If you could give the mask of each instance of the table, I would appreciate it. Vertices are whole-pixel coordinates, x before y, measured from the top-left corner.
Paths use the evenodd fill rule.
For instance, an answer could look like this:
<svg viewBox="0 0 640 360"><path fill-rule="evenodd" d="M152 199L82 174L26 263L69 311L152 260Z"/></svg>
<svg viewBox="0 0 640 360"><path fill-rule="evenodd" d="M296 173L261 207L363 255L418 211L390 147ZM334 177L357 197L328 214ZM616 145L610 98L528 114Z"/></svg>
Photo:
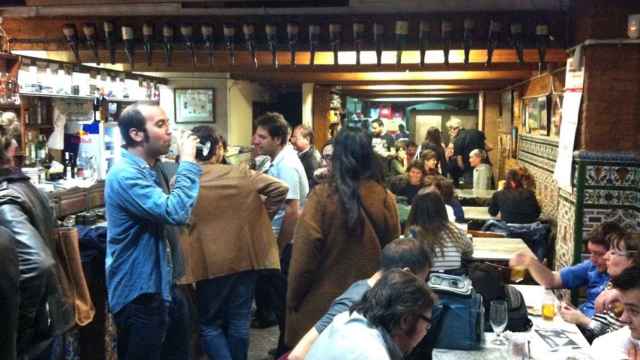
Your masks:
<svg viewBox="0 0 640 360"><path fill-rule="evenodd" d="M490 215L488 211L488 207L482 206L464 206L463 208L464 216L466 220L479 221L485 222L489 220L496 219L496 218Z"/></svg>
<svg viewBox="0 0 640 360"><path fill-rule="evenodd" d="M584 359L593 359L589 356L590 346L579 330L576 325L565 322L558 314L553 321L545 321L541 317L530 315L534 326L526 333L504 333L507 338L515 334L519 334L529 341L531 353L531 359L537 360ZM473 351L434 349L433 354L434 360L510 360L512 355L508 352L508 346L501 346L490 343L496 336L492 333L485 333L485 344L482 349ZM536 285L512 285L521 291L528 307L540 308L544 294L544 287ZM546 342L543 337L547 338Z"/></svg>
<svg viewBox="0 0 640 360"><path fill-rule="evenodd" d="M518 238L504 238L482 237L476 237L472 239L473 245L473 259L478 260L507 261L515 254L520 251L529 249L522 239Z"/></svg>
<svg viewBox="0 0 640 360"><path fill-rule="evenodd" d="M462 189L456 189L454 194L459 201L464 205L487 205L492 197L496 190L484 190Z"/></svg>

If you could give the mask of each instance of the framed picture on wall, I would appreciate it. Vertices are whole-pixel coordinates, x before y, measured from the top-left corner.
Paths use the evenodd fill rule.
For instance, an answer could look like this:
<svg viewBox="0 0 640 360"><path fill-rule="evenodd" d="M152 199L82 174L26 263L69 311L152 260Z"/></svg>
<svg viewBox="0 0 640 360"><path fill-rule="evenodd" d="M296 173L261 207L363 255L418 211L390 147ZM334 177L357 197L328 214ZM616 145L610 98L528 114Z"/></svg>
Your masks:
<svg viewBox="0 0 640 360"><path fill-rule="evenodd" d="M554 137L559 137L560 130L560 126L562 121L562 109L563 93L554 93L551 98L551 118L550 135Z"/></svg>
<svg viewBox="0 0 640 360"><path fill-rule="evenodd" d="M549 121L548 110L548 101L547 96L540 96L542 97L529 98L524 100L524 106L525 128L527 132L531 134L548 136L548 125Z"/></svg>
<svg viewBox="0 0 640 360"><path fill-rule="evenodd" d="M510 134L512 125L513 99L513 95L511 90L508 90L501 93L500 108L500 120L498 123L498 129L500 133L505 133Z"/></svg>
<svg viewBox="0 0 640 360"><path fill-rule="evenodd" d="M174 95L175 117L176 123L215 123L215 89L174 89Z"/></svg>

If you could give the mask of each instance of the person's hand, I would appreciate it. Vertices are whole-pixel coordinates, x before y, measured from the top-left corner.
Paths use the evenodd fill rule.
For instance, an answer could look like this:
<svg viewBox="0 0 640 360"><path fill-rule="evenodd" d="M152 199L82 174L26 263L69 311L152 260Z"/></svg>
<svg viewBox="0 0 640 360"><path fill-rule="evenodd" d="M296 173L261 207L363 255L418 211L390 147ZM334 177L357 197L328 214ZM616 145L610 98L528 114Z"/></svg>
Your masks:
<svg viewBox="0 0 640 360"><path fill-rule="evenodd" d="M632 343L627 351L627 355L629 360L640 360L640 349L638 349L636 345Z"/></svg>
<svg viewBox="0 0 640 360"><path fill-rule="evenodd" d="M620 292L616 289L607 289L598 295L595 301L595 309L596 313L600 313L605 311L609 309L614 303L621 301Z"/></svg>
<svg viewBox="0 0 640 360"><path fill-rule="evenodd" d="M590 319L585 316L582 312L571 305L567 303L561 302L560 309L559 313L563 320L570 323L575 324L582 325L584 326L589 324Z"/></svg>
<svg viewBox="0 0 640 360"><path fill-rule="evenodd" d="M509 261L509 266L512 267L523 267L528 268L529 265L531 261L534 256L531 252L530 250L522 250L513 255L513 256Z"/></svg>
<svg viewBox="0 0 640 360"><path fill-rule="evenodd" d="M196 136L188 132L184 132L179 140L179 153L181 161L186 161L195 162L196 146L199 140Z"/></svg>

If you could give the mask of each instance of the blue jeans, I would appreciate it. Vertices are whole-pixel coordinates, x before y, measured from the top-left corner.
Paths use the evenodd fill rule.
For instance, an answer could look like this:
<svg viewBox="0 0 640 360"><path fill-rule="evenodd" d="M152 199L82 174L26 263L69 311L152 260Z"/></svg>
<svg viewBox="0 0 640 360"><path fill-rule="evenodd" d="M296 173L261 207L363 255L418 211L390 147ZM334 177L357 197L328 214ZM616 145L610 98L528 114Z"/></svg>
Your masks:
<svg viewBox="0 0 640 360"><path fill-rule="evenodd" d="M196 282L196 300L199 316L201 342L203 350L210 360L246 360L249 346L249 332L251 317L251 307L253 300L257 274L256 270L243 272Z"/></svg>
<svg viewBox="0 0 640 360"><path fill-rule="evenodd" d="M191 336L190 318L188 300L181 289L177 288L172 293L172 303L166 303L159 293L141 295L125 306L114 315L114 319L117 329L117 347L119 360L133 360L137 359L146 360L162 359L171 360L191 360L190 344Z"/></svg>

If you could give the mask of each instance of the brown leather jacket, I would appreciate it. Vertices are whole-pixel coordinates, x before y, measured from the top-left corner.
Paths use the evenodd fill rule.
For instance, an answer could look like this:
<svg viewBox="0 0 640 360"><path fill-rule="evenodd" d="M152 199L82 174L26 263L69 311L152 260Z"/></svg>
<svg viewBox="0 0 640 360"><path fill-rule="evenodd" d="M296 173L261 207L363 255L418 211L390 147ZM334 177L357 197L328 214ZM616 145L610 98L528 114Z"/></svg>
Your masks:
<svg viewBox="0 0 640 360"><path fill-rule="evenodd" d="M279 257L277 241L272 231L270 218L283 203L288 191L287 185L274 177L239 166L219 164L203 164L203 173L200 180L200 191L188 225L181 230L180 240L185 260L185 276L180 279L179 283L191 283L248 270L279 269Z"/></svg>

